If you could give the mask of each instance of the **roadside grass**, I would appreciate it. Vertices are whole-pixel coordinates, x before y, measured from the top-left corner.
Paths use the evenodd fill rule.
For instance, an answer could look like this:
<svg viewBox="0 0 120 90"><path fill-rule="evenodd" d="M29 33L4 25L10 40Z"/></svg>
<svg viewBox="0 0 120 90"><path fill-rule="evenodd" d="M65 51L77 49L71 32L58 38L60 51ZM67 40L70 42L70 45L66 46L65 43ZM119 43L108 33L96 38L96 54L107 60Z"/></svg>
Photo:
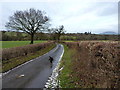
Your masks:
<svg viewBox="0 0 120 90"><path fill-rule="evenodd" d="M29 41L0 41L1 44L2 42L2 48L9 48L22 46L27 45L31 42ZM48 41L41 40L39 41L34 41L34 45L36 43L41 43L46 42ZM0 46L0 48L1 48L1 47Z"/></svg>
<svg viewBox="0 0 120 90"><path fill-rule="evenodd" d="M38 51L35 53L28 54L27 56L23 56L15 58L13 58L7 61L3 61L2 64L2 72L5 72L11 69L16 67L17 66L22 64L30 60L40 56L48 52L56 46L57 45L53 44L49 46L39 51Z"/></svg>
<svg viewBox="0 0 120 90"><path fill-rule="evenodd" d="M65 51L61 61L60 67L64 67L62 71L61 70L60 74L58 78L60 81L60 86L63 88L74 88L75 84L71 82L73 82L74 81L71 81L77 79L75 78L77 77L71 78L72 68L72 57L76 51L74 50L76 49L72 50L74 49L69 49L64 43L64 49Z"/></svg>
<svg viewBox="0 0 120 90"><path fill-rule="evenodd" d="M64 40L64 42L76 42L73 40Z"/></svg>

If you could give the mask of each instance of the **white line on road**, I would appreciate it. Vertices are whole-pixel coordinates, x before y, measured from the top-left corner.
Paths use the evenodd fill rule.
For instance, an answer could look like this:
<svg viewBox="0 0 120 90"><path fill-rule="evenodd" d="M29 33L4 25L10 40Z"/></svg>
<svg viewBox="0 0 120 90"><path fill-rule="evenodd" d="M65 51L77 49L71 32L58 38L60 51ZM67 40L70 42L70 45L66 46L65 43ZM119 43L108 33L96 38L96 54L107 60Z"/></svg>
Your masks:
<svg viewBox="0 0 120 90"><path fill-rule="evenodd" d="M57 88L57 87L59 83L57 79L58 76L61 69L62 71L63 67L59 70L60 60L61 60L64 53L64 48L62 44L61 47L63 47L63 51L61 55L55 68L52 73L52 74L47 81L44 87L46 88ZM49 86L50 86L51 87L49 87Z"/></svg>

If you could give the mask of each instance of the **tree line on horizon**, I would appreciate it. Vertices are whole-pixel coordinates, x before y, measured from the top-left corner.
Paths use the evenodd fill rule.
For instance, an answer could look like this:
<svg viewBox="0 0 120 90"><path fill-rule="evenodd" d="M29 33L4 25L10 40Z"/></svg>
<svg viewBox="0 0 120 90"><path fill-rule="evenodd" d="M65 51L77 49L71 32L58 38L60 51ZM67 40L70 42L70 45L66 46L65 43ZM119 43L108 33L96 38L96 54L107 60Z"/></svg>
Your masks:
<svg viewBox="0 0 120 90"><path fill-rule="evenodd" d="M78 33L64 33L63 35L62 33L59 39L60 40L71 40L75 41L82 40L120 40L118 36L119 35L107 35L93 34ZM24 41L29 40L31 39L30 35L29 35L24 32L10 31L1 31L2 35L2 37L1 41ZM54 41L58 40L57 34L53 33L51 33L47 32L49 33L37 32L34 37L34 40L54 40Z"/></svg>

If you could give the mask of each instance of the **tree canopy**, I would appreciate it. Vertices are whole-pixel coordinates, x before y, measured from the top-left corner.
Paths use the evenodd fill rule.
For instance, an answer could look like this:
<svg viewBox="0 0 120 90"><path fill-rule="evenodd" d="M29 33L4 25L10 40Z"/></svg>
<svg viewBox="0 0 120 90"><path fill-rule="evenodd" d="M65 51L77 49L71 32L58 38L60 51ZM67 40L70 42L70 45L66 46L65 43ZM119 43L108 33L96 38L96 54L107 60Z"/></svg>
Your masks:
<svg viewBox="0 0 120 90"><path fill-rule="evenodd" d="M33 44L34 36L36 32L40 30L45 30L43 29L45 25L49 20L49 19L45 14L45 13L39 10L35 10L34 8L30 8L29 10L21 11L16 11L13 16L10 16L9 20L10 21L6 23L6 27L10 29L23 31L24 32L28 33L31 37L31 44Z"/></svg>
<svg viewBox="0 0 120 90"><path fill-rule="evenodd" d="M64 34L65 32L64 26L62 25L57 28L52 28L51 30L54 34L55 37L53 38L55 38L59 41L60 40L60 36Z"/></svg>

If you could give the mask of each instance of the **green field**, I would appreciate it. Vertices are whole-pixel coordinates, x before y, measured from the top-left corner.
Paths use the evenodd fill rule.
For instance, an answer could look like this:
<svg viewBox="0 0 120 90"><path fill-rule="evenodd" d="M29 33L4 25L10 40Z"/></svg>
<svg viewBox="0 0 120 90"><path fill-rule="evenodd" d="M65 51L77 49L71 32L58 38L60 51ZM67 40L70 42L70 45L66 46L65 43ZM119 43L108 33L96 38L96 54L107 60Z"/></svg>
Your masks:
<svg viewBox="0 0 120 90"><path fill-rule="evenodd" d="M2 42L2 48L6 48L17 47L27 45L31 42L29 41L0 41L1 44ZM48 41L44 41L42 40L40 41L34 41L34 43L41 43L46 42ZM1 47L0 46L0 48L1 48Z"/></svg>

